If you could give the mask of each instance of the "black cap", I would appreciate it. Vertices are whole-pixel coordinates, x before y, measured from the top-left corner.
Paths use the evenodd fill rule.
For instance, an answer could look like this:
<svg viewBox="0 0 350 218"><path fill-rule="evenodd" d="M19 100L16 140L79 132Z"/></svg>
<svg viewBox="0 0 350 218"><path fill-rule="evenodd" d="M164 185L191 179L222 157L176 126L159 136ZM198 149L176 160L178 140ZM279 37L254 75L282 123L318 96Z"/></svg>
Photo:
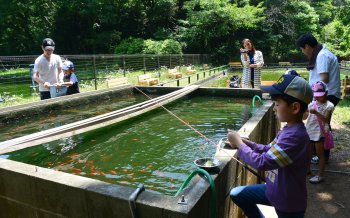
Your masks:
<svg viewBox="0 0 350 218"><path fill-rule="evenodd" d="M43 48L46 49L47 46L48 48L48 46L52 49L54 49L55 45L54 41L50 38L45 38L42 43Z"/></svg>

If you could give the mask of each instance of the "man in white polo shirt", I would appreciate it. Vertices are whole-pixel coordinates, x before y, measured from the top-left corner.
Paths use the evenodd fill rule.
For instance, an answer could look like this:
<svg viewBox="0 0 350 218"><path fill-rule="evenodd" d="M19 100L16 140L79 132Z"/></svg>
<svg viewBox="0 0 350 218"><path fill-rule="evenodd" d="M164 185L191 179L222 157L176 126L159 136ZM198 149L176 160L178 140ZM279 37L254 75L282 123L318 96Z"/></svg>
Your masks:
<svg viewBox="0 0 350 218"><path fill-rule="evenodd" d="M51 99L50 90L50 86L59 83L63 83L62 64L61 56L53 54L55 48L55 44L53 40L49 38L45 38L42 43L43 54L38 57L35 61L33 72L33 78L39 85L40 96L41 100L47 99Z"/></svg>
<svg viewBox="0 0 350 218"><path fill-rule="evenodd" d="M339 103L341 95L340 86L341 86L340 77L340 69L337 57L333 53L327 49L325 45L321 45L317 40L310 32L301 36L297 41L297 46L299 46L301 50L307 57L309 61L307 69L309 70L309 84L312 85L318 81L322 81L327 84L328 89L328 93L327 98L335 106ZM325 150L325 154L326 162L328 162L330 150ZM317 160L314 161L317 162Z"/></svg>

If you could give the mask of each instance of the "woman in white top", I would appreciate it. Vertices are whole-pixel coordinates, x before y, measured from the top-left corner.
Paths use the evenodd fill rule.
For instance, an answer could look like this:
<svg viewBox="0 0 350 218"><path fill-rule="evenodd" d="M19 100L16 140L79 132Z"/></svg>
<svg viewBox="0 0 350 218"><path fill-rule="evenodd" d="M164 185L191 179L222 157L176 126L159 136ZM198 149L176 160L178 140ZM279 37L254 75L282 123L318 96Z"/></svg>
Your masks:
<svg viewBox="0 0 350 218"><path fill-rule="evenodd" d="M243 67L242 82L242 88L259 88L261 84L261 68L264 64L263 55L261 51L255 49L253 42L249 39L244 39L242 42L244 49L242 48L240 49L241 55L241 59Z"/></svg>

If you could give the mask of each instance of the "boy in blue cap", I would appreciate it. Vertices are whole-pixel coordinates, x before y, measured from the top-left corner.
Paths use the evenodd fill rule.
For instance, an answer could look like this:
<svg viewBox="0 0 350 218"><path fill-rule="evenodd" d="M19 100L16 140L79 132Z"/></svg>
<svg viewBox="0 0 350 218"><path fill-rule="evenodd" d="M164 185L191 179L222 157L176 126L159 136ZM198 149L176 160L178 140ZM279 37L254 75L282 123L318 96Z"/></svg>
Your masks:
<svg viewBox="0 0 350 218"><path fill-rule="evenodd" d="M279 132L274 140L269 145L263 145L241 138L237 132L233 131L228 131L228 139L232 147L238 148L238 156L246 163L259 170L266 171L266 184L260 184L236 187L232 189L230 194L233 202L243 210L246 216L251 217L263 217L256 204L270 205L274 206L279 218L284 217L304 217L307 205L307 199L306 178L310 160L309 149L309 138L303 121L303 115L307 108L313 97L313 93L307 81L297 75L285 74L280 77L278 81L271 86L261 86L261 91L270 93L271 97L274 102L274 110L279 121L287 123L285 127Z"/></svg>
<svg viewBox="0 0 350 218"><path fill-rule="evenodd" d="M80 93L79 87L78 84L78 80L76 76L73 71L74 71L74 64L70 61L67 60L63 62L62 71L63 69L64 75L63 80L64 82L59 85L69 86L68 87L66 95L77 94L75 93Z"/></svg>

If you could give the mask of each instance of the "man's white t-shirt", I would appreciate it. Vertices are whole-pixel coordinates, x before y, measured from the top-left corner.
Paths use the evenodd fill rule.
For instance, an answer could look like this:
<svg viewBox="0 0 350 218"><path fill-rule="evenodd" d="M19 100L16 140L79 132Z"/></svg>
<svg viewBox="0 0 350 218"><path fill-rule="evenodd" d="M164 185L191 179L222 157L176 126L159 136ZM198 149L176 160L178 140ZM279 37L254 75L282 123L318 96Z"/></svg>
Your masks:
<svg viewBox="0 0 350 218"><path fill-rule="evenodd" d="M33 72L36 73L38 72L38 77L42 79L44 82L48 82L52 85L59 82L63 82L63 72L62 75L58 75L58 68L62 68L62 61L60 56L59 55L51 54L50 61L47 60L43 54L42 53L35 61ZM39 91L49 91L49 89L45 88L43 84L39 84Z"/></svg>
<svg viewBox="0 0 350 218"><path fill-rule="evenodd" d="M314 69L310 70L309 83L311 85L321 80L320 74L323 73L328 73L329 77L329 82L327 83L328 91L328 95L333 95L339 98L341 97L340 86L341 86L340 77L340 70L338 60L336 56L331 52L327 49L325 45L324 44L322 49L317 56L315 65Z"/></svg>

